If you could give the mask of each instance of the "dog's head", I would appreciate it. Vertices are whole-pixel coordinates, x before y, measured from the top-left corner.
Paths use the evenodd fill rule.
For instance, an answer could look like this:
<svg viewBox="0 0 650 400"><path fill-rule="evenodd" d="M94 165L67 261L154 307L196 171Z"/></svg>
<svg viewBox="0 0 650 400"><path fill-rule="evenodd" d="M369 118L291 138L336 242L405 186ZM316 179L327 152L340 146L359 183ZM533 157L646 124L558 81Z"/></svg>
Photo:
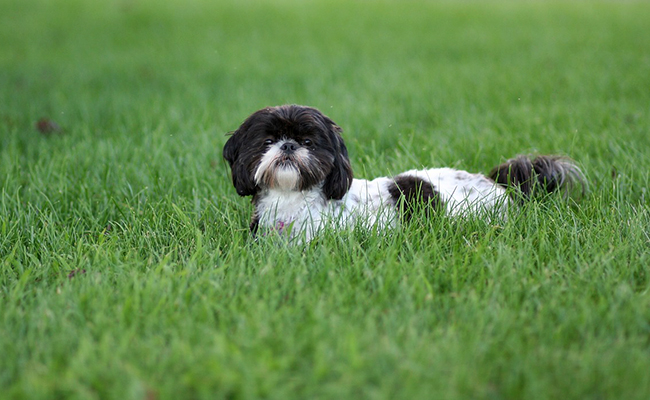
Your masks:
<svg viewBox="0 0 650 400"><path fill-rule="evenodd" d="M348 190L352 182L352 172L346 148L340 134L342 130L333 121L316 109L309 107L293 105L263 108L249 116L227 141L223 150L223 156L230 164L233 182L238 194L242 196L255 195L259 190L274 189L289 191L299 191L320 187L326 199L341 199Z"/></svg>

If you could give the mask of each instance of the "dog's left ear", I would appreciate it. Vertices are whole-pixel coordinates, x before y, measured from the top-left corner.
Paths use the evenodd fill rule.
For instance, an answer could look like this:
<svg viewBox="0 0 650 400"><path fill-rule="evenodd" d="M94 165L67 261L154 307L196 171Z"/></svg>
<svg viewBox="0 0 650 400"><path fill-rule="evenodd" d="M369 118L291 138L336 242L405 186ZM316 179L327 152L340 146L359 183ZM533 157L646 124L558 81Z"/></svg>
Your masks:
<svg viewBox="0 0 650 400"><path fill-rule="evenodd" d="M327 121L330 125L330 132L333 138L334 156L333 168L325 179L323 187L323 191L327 199L331 199L340 200L348 191L352 183L353 177L353 173L349 159L347 149L341 136L342 129L338 126L328 119Z"/></svg>
<svg viewBox="0 0 650 400"><path fill-rule="evenodd" d="M228 162L231 168L233 185L240 196L245 196L254 195L256 191L256 186L250 172L240 154L240 150L242 145L242 134L238 135L239 130L233 133L226 143L223 150L223 156Z"/></svg>

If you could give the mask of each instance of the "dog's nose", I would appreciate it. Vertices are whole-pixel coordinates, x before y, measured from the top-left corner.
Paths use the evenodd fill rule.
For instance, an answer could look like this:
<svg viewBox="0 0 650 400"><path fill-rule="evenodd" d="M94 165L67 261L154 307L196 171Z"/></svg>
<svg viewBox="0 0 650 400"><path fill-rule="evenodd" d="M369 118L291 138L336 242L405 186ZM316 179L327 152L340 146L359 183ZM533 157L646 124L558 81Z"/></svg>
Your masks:
<svg viewBox="0 0 650 400"><path fill-rule="evenodd" d="M282 144L280 148L283 151L288 152L292 152L296 150L297 150L297 145L294 143L290 142L286 142Z"/></svg>

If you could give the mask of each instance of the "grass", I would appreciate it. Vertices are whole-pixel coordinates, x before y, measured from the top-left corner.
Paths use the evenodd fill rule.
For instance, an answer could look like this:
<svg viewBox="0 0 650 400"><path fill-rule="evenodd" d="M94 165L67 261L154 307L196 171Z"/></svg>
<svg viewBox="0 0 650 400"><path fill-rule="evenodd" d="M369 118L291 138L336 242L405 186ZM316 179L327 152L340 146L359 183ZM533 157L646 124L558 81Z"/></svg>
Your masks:
<svg viewBox="0 0 650 400"><path fill-rule="evenodd" d="M649 4L645 2L571 2L299 1L257 2L168 1L12 0L0 3L0 309L0 392L3 398L163 399L194 398L549 399L650 398L650 224L649 197L650 65ZM505 157L530 152L567 154L579 161L588 176L591 192L577 204L554 198L530 204L498 226L477 220L417 219L407 228L391 232L328 232L306 248L288 247L269 240L252 241L247 231L250 203L236 196L220 153L228 133L256 108L284 103L308 104L320 108L342 126L357 177L375 177L422 166L452 166L485 173ZM43 135L34 127L38 118L50 118L61 131Z"/></svg>

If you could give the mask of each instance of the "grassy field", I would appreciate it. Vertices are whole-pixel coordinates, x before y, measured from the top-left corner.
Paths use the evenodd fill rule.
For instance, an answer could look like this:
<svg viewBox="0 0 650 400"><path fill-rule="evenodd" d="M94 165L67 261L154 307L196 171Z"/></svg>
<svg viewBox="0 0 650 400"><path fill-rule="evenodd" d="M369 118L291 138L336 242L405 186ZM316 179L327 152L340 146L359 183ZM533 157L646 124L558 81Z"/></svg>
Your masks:
<svg viewBox="0 0 650 400"><path fill-rule="evenodd" d="M647 189L650 179L650 2L299 1L4 0L0 10L0 398L51 399L554 399L650 399L650 215ZM328 232L306 248L252 240L247 231L251 203L235 194L221 151L227 134L257 108L285 103L306 104L320 108L342 126L357 177L374 177L423 166L450 166L486 172L505 158L521 153L561 153L577 159L588 177L591 191L577 203L554 198L524 207L499 226L475 220L420 219L390 234L364 231Z"/></svg>

